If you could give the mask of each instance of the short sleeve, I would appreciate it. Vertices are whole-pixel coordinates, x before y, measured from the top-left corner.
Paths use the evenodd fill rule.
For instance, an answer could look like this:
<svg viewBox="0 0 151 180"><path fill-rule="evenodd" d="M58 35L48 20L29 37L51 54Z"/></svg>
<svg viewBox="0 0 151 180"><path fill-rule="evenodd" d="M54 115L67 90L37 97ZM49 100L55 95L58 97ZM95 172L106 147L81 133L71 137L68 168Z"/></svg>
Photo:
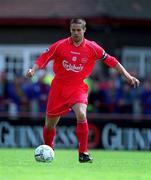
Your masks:
<svg viewBox="0 0 151 180"><path fill-rule="evenodd" d="M104 52L105 52L103 48L96 43L97 42L92 41L92 45L95 59L97 60L103 58L104 54Z"/></svg>
<svg viewBox="0 0 151 180"><path fill-rule="evenodd" d="M116 58L106 53L104 49L95 42L93 42L93 46L95 54L96 59L98 59L108 66L112 68L113 68L117 65L118 61Z"/></svg>
<svg viewBox="0 0 151 180"><path fill-rule="evenodd" d="M39 67L41 69L45 68L49 61L53 59L55 59L56 53L57 55L57 50L60 43L60 41L57 42L53 44L43 53L36 59L35 64L37 64Z"/></svg>

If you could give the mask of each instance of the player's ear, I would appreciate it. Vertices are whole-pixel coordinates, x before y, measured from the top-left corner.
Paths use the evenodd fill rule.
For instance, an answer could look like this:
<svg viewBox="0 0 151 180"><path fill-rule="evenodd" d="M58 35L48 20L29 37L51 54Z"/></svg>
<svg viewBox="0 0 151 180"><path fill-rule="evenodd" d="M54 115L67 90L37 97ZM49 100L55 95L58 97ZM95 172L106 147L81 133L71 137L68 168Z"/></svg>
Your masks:
<svg viewBox="0 0 151 180"><path fill-rule="evenodd" d="M70 26L70 33L72 33L72 30Z"/></svg>
<svg viewBox="0 0 151 180"><path fill-rule="evenodd" d="M84 34L86 31L86 27L84 27Z"/></svg>

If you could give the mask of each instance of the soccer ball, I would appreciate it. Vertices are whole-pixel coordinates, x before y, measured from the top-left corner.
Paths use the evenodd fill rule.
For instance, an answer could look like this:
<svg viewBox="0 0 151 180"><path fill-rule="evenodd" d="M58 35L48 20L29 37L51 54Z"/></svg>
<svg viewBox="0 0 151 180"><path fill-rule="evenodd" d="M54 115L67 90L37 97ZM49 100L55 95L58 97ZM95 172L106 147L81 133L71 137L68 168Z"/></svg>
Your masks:
<svg viewBox="0 0 151 180"><path fill-rule="evenodd" d="M46 145L42 145L38 146L35 150L34 155L36 161L41 162L47 162L48 163L53 161L54 157L54 152L52 148L50 146Z"/></svg>

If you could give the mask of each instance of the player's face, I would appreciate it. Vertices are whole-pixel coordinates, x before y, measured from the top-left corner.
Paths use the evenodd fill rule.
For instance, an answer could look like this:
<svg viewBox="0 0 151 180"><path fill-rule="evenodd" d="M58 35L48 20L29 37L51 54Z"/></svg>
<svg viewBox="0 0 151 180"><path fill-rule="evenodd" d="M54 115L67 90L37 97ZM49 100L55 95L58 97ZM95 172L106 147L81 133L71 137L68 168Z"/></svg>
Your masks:
<svg viewBox="0 0 151 180"><path fill-rule="evenodd" d="M74 42L77 43L81 42L83 40L85 31L86 29L81 26L83 25L79 24L73 24L75 23L71 24L70 28L71 36Z"/></svg>

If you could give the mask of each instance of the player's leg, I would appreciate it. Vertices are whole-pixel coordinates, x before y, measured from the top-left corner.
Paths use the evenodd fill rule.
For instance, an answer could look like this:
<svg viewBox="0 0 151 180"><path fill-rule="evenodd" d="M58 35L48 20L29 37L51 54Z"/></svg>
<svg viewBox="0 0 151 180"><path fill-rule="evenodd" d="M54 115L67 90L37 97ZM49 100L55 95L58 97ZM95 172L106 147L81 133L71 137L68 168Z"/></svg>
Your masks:
<svg viewBox="0 0 151 180"><path fill-rule="evenodd" d="M45 144L51 146L54 150L54 139L56 132L56 126L60 118L60 116L55 116L57 117L53 117L49 118L51 117L46 117L45 122L45 124L43 128L43 136Z"/></svg>
<svg viewBox="0 0 151 180"><path fill-rule="evenodd" d="M79 143L79 153L87 152L88 151L87 147L88 143L88 132L89 132L87 119L86 116L86 112L87 106L86 104L78 103L76 104L71 108L74 110L77 120L77 123L76 132Z"/></svg>
<svg viewBox="0 0 151 180"><path fill-rule="evenodd" d="M82 103L78 103L76 104L71 108L74 110L74 111L76 115L77 121L77 123L76 132L79 144L79 161L82 162L92 162L92 158L89 156L88 151L88 135L89 131L87 119L86 115L87 105Z"/></svg>

